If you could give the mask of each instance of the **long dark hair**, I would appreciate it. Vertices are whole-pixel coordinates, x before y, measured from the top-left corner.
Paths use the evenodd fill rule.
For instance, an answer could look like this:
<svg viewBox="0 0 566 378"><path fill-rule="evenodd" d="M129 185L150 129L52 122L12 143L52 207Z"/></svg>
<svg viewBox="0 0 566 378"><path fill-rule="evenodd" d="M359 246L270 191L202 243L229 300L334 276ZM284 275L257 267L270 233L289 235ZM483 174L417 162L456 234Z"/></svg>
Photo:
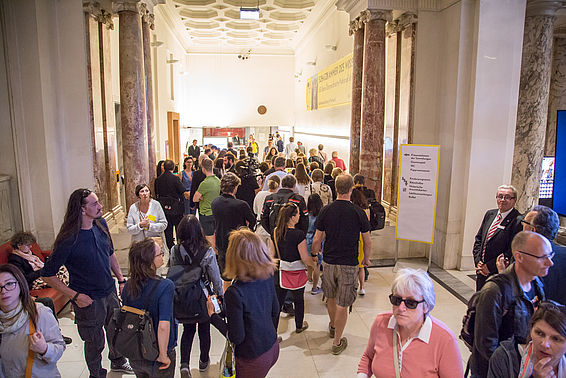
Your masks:
<svg viewBox="0 0 566 378"><path fill-rule="evenodd" d="M209 244L205 237L199 220L193 214L186 214L177 226L177 235L179 242L185 249L189 253L195 256L201 251L209 248Z"/></svg>
<svg viewBox="0 0 566 378"><path fill-rule="evenodd" d="M308 209L309 214L311 214L315 217L317 217L323 207L323 203L321 198L319 194L317 193L312 193L308 198L307 211Z"/></svg>
<svg viewBox="0 0 566 378"><path fill-rule="evenodd" d="M365 209L369 209L369 204L366 197L363 193L360 187L354 187L352 191L351 198L351 202L356 205L365 210Z"/></svg>
<svg viewBox="0 0 566 378"><path fill-rule="evenodd" d="M277 242L281 240L285 239L288 228L288 223L291 217L297 214L298 208L295 204L291 203L286 203L280 210L277 219L276 226L274 230L274 240Z"/></svg>
<svg viewBox="0 0 566 378"><path fill-rule="evenodd" d="M76 238L80 231L82 224L82 207L85 203L85 199L93 192L85 188L81 188L75 190L70 196L62 225L54 243L54 250L63 242L72 237L76 239Z"/></svg>
<svg viewBox="0 0 566 378"><path fill-rule="evenodd" d="M311 180L307 174L304 163L298 163L296 167L295 174L294 174L297 180L297 183L304 185L310 184Z"/></svg>
<svg viewBox="0 0 566 378"><path fill-rule="evenodd" d="M15 266L11 264L2 264L0 267L0 273L8 273L12 275L16 280L20 290L20 299L22 303L23 308L28 314L34 325L37 327L38 312L34 301L30 294L29 288L26 280L23 274L20 269Z"/></svg>
<svg viewBox="0 0 566 378"><path fill-rule="evenodd" d="M137 298L141 294L144 282L152 278L156 278L156 268L154 264L155 254L155 241L149 237L143 240L132 244L129 251L129 264L130 276L128 284L128 293L133 298Z"/></svg>

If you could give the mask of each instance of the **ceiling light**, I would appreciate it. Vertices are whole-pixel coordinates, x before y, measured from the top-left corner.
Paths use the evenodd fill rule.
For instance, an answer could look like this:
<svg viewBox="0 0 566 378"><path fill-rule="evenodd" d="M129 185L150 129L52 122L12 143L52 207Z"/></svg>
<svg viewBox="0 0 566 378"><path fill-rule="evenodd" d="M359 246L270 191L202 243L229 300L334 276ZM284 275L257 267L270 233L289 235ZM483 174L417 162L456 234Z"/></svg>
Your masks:
<svg viewBox="0 0 566 378"><path fill-rule="evenodd" d="M259 20L260 15L260 11L259 7L255 8L247 8L241 7L240 10L240 19L243 20Z"/></svg>

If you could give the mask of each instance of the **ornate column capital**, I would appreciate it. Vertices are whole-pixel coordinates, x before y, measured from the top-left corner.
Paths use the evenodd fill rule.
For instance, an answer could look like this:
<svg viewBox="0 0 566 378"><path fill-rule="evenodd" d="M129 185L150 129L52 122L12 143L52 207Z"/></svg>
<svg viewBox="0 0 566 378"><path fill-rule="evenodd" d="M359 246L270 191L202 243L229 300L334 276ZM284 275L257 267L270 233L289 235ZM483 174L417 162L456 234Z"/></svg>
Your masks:
<svg viewBox="0 0 566 378"><path fill-rule="evenodd" d="M402 29L399 23L399 20L395 20L387 23L385 28L386 36L388 37L402 30Z"/></svg>
<svg viewBox="0 0 566 378"><path fill-rule="evenodd" d="M566 6L566 0L528 0L526 7L526 17L535 16L554 16L559 9Z"/></svg>
<svg viewBox="0 0 566 378"><path fill-rule="evenodd" d="M98 1L92 0L83 0L83 9L85 13L87 13L97 21L105 25L109 29L113 30L114 26L112 18L112 14L101 7L101 5Z"/></svg>
<svg viewBox="0 0 566 378"><path fill-rule="evenodd" d="M398 22L401 29L405 29L409 25L417 23L418 19L417 15L416 14L411 12L407 12L402 15L398 18Z"/></svg>
<svg viewBox="0 0 566 378"><path fill-rule="evenodd" d="M117 13L125 11L135 12L139 12L138 6L140 1L141 0L114 0L113 3L113 10L116 14Z"/></svg>
<svg viewBox="0 0 566 378"><path fill-rule="evenodd" d="M366 9L360 13L360 20L364 23L366 23L372 20L383 20L387 22L391 22L392 20L392 11L388 10L382 10Z"/></svg>
<svg viewBox="0 0 566 378"><path fill-rule="evenodd" d="M149 11L147 4L143 3L142 2L139 6L139 11L142 18L142 23L147 23L152 31L153 29L154 31L154 14Z"/></svg>
<svg viewBox="0 0 566 378"><path fill-rule="evenodd" d="M362 29L363 29L364 25L359 16L352 21L349 24L349 34L350 36L354 34L357 30Z"/></svg>

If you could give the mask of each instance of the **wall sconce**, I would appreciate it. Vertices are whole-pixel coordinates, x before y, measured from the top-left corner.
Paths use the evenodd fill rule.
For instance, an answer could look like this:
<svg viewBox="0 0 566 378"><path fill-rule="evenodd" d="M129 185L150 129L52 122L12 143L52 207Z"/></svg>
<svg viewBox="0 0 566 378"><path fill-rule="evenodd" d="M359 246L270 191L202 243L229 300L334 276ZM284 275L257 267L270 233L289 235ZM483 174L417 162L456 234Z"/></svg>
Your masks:
<svg viewBox="0 0 566 378"><path fill-rule="evenodd" d="M317 62L317 61L316 57L313 61L307 61L306 64L312 66L316 66Z"/></svg>
<svg viewBox="0 0 566 378"><path fill-rule="evenodd" d="M336 51L337 49L337 45L334 45L328 44L324 46L326 50L332 51Z"/></svg>

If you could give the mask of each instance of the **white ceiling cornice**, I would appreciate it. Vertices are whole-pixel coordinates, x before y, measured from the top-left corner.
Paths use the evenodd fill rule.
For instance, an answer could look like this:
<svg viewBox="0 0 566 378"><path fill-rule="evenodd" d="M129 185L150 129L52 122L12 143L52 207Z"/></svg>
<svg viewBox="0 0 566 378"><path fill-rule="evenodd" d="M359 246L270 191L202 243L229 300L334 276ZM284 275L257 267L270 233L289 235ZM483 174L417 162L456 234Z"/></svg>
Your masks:
<svg viewBox="0 0 566 378"><path fill-rule="evenodd" d="M187 55L189 51L189 46L186 39L184 37L180 32L180 30L185 30L181 22L173 11L168 4L163 4L157 7L163 19L169 27L170 30Z"/></svg>
<svg viewBox="0 0 566 378"><path fill-rule="evenodd" d="M337 9L349 13L351 21L358 17L361 11L368 9L383 10L406 11L416 12L421 11L441 11L452 6L453 5L462 1L463 0L337 0L336 3Z"/></svg>
<svg viewBox="0 0 566 378"><path fill-rule="evenodd" d="M319 30L328 18L336 9L335 4L336 0L319 0L317 4L307 19L303 28L299 32L297 38L295 39L293 48L296 51L302 48L305 43Z"/></svg>

